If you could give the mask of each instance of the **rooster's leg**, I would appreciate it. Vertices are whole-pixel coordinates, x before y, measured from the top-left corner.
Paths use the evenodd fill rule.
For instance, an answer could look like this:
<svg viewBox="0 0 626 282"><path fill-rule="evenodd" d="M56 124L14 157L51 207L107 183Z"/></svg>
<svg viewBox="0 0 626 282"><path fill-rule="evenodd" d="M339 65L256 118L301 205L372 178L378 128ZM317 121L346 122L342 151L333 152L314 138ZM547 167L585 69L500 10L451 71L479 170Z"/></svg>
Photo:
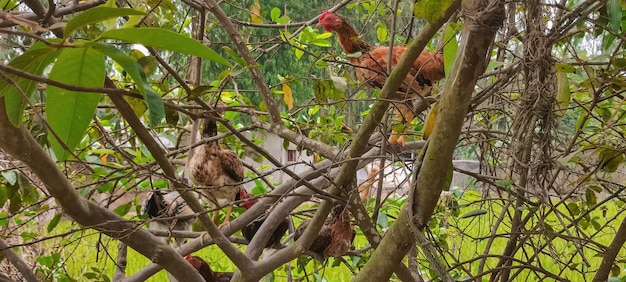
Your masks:
<svg viewBox="0 0 626 282"><path fill-rule="evenodd" d="M230 217L233 207L233 205L229 205L226 213L224 221L218 227L218 228L222 228L222 227L227 225L231 222L229 222Z"/></svg>
<svg viewBox="0 0 626 282"><path fill-rule="evenodd" d="M398 144L402 146L405 144L405 137L407 130L407 125L413 120L414 116L413 112L408 106L404 104L400 104L395 109L398 122L404 124L403 131L400 133L392 129L392 131L388 140L389 144Z"/></svg>

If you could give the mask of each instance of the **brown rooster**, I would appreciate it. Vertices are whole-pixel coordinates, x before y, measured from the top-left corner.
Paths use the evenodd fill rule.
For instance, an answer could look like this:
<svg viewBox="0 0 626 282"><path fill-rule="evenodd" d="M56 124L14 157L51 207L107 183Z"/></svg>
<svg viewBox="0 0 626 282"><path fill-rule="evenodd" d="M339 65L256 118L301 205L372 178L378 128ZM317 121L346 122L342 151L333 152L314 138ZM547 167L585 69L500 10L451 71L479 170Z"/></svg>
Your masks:
<svg viewBox="0 0 626 282"><path fill-rule="evenodd" d="M288 229L289 227L289 220L285 217L279 224L273 232L265 246L265 248L276 248L280 247L280 240ZM265 221L268 215L267 212L253 221L247 225L242 229L242 233L245 238L250 242L254 237L259 229Z"/></svg>
<svg viewBox="0 0 626 282"><path fill-rule="evenodd" d="M329 257L340 257L346 254L351 249L355 234L354 226L352 224L350 220L350 214L345 205L334 205L331 218L327 219L320 230L318 235L314 240L309 249L317 259L324 260ZM304 232L310 223L310 219L302 223L294 232L294 239L298 240Z"/></svg>
<svg viewBox="0 0 626 282"><path fill-rule="evenodd" d="M233 273L231 272L213 272L208 263L203 259L197 256L187 255L185 258L200 274L207 282L228 282L232 279Z"/></svg>
<svg viewBox="0 0 626 282"><path fill-rule="evenodd" d="M336 31L342 50L348 55L349 61L356 66L355 71L359 81L369 87L381 89L385 83L388 76L387 66L390 59L392 69L397 64L401 56L407 48L406 46L394 46L389 57L389 46L373 46L361 39L357 32L344 18L328 11L321 13L317 27L322 27L328 32ZM414 117L412 98L428 96L434 82L444 78L444 63L442 54L427 51L423 51L413 63L413 67L407 75L399 89L395 99L402 101L403 103L395 107L398 112L398 121L406 124L411 122ZM400 135L393 129L388 143L404 145L405 140L404 132Z"/></svg>
<svg viewBox="0 0 626 282"><path fill-rule="evenodd" d="M224 202L228 203L228 209L223 222L220 226L228 224L232 210L232 202L238 200L242 194L246 194L242 182L244 178L244 172L242 162L234 151L221 148L217 140L213 140L198 147L197 151L189 162L189 177L192 182L199 187L200 193L208 199L214 206L219 207L220 203ZM203 138L210 138L217 135L217 125L215 119L211 118L205 118L204 127L202 133ZM216 221L218 217L218 212L216 211L212 219Z"/></svg>

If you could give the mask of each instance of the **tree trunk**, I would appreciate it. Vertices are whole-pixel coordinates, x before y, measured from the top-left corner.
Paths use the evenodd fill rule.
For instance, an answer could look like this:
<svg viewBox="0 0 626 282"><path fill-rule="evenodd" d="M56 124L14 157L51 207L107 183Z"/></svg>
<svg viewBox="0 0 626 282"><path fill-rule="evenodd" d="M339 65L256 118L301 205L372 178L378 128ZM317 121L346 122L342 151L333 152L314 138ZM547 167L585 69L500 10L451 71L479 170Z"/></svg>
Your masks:
<svg viewBox="0 0 626 282"><path fill-rule="evenodd" d="M463 14L467 15L462 36L463 40L459 49L456 62L446 84L440 104L434 131L430 138L430 144L426 152L425 159L415 182L415 192L409 203L413 202L415 206L408 204L404 206L402 211L398 218L388 231L369 261L353 281L387 281L392 274L392 270L398 265L415 242L415 238L411 232L411 225L415 224L420 230L424 227L431 216L445 182L446 175L449 168L454 151L474 88L480 74L484 72L489 56L489 52L496 33L504 17L504 9L503 2L497 0L493 1L475 0L462 3Z"/></svg>

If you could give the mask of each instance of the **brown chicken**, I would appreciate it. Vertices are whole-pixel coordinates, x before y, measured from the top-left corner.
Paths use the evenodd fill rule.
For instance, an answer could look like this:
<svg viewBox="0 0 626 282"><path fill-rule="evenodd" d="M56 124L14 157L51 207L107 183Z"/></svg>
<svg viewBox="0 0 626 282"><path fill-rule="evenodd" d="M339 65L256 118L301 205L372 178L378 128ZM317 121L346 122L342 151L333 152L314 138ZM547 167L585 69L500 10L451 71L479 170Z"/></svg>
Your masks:
<svg viewBox="0 0 626 282"><path fill-rule="evenodd" d="M231 272L213 272L208 263L203 259L197 256L187 255L185 258L200 274L207 282L228 282L232 279L233 273Z"/></svg>
<svg viewBox="0 0 626 282"><path fill-rule="evenodd" d="M289 228L289 220L285 217L279 224L273 232L265 246L265 248L276 248L280 247L280 240ZM253 221L247 225L242 229L242 233L245 238L250 242L254 237L259 229L265 221L268 215L267 212Z"/></svg>
<svg viewBox="0 0 626 282"><path fill-rule="evenodd" d="M233 206L231 202L236 201L245 189L242 184L244 177L244 172L242 162L234 151L221 148L217 140L213 140L198 147L196 152L193 156L189 163L190 180L199 187L199 192L209 200L214 206L218 207L225 202L228 204L228 209L221 227L229 222ZM215 120L211 118L205 118L204 127L202 133L203 138L210 138L217 135L217 125ZM217 222L218 214L216 210L212 219Z"/></svg>
<svg viewBox="0 0 626 282"><path fill-rule="evenodd" d="M352 224L350 220L350 214L345 205L334 205L331 218L328 218L320 230L318 235L314 240L309 249L315 257L320 260L324 260L330 257L340 257L346 254L351 249L355 234L354 226ZM294 239L298 240L304 232L310 223L310 219L302 223L294 232Z"/></svg>
<svg viewBox="0 0 626 282"><path fill-rule="evenodd" d="M388 76L387 66L390 59L392 69L397 64L401 56L407 48L406 46L394 46L389 57L389 46L373 46L361 39L356 30L342 17L326 10L320 17L317 27L322 27L327 31L336 32L342 49L348 56L349 61L355 66L356 75L360 82L369 87L381 89L385 83ZM410 123L415 116L414 107L412 100L418 96L429 96L433 83L444 78L444 63L442 54L427 51L423 51L413 63L413 67L409 72L398 90L398 94L394 98L402 103L394 107L398 113L398 121L405 124L404 132L400 134L393 129L388 143L404 145L405 141L406 124Z"/></svg>

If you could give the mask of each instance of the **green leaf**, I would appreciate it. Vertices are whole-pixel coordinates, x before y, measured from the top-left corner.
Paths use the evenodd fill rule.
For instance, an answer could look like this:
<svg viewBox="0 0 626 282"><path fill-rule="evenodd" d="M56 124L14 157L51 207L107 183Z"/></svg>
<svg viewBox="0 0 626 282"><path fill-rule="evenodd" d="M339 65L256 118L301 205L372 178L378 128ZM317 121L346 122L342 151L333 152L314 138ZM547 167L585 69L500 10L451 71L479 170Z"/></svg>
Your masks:
<svg viewBox="0 0 626 282"><path fill-rule="evenodd" d="M498 186L505 189L509 189L512 186L513 182L512 180L504 179L502 180L498 180L494 183Z"/></svg>
<svg viewBox="0 0 626 282"><path fill-rule="evenodd" d="M585 204L590 208L594 206L597 202L597 198L595 192L591 189L586 189L585 194Z"/></svg>
<svg viewBox="0 0 626 282"><path fill-rule="evenodd" d="M128 202L128 203L120 205L113 210L114 213L120 216L123 216L127 214L130 210L132 202Z"/></svg>
<svg viewBox="0 0 626 282"><path fill-rule="evenodd" d="M47 232L51 232L58 224L62 216L62 213L57 213L48 224L47 227Z"/></svg>
<svg viewBox="0 0 626 282"><path fill-rule="evenodd" d="M569 80L565 72L561 71L557 68L556 76L557 80L557 88L556 105L555 103L556 111L556 116L560 117L564 116L569 106L571 99L571 93L570 89Z"/></svg>
<svg viewBox="0 0 626 282"><path fill-rule="evenodd" d="M18 175L17 175L16 171L11 170L9 171L3 171L0 173L7 181L10 185L14 185L16 184Z"/></svg>
<svg viewBox="0 0 626 282"><path fill-rule="evenodd" d="M4 206L8 199L7 190L5 187L0 186L0 206ZM1 224L0 226L2 226Z"/></svg>
<svg viewBox="0 0 626 282"><path fill-rule="evenodd" d="M453 26L454 24L449 24L445 30L444 41L444 50L443 48L444 56L444 66L445 74L447 75L451 73L452 66L455 59L458 47L458 43L456 39L456 32Z"/></svg>
<svg viewBox="0 0 626 282"><path fill-rule="evenodd" d="M99 7L91 8L77 15L68 22L65 28L64 33L64 37L66 37L76 30L84 26L95 23L101 22L108 19L116 18L133 15L144 15L145 13L133 9L127 8L118 8L101 6Z"/></svg>
<svg viewBox="0 0 626 282"><path fill-rule="evenodd" d="M152 88L146 77L144 70L139 64L129 56L123 53L110 45L101 43L91 43L87 46L91 46L94 50L98 51L112 59L122 67L135 82L139 91L144 96L144 102L148 105L150 125L153 126L157 126L164 117L165 109L162 99Z"/></svg>
<svg viewBox="0 0 626 282"><path fill-rule="evenodd" d="M620 29L622 18L622 8L620 2L620 0L608 0L606 4L606 6L609 18L609 28L613 31L619 33L620 33Z"/></svg>
<svg viewBox="0 0 626 282"><path fill-rule="evenodd" d="M379 42L383 42L387 41L388 32L387 28L383 22L378 22L376 25L376 30L377 38Z"/></svg>
<svg viewBox="0 0 626 282"><path fill-rule="evenodd" d="M5 212L0 212L0 227L3 227L8 225L9 219L9 214Z"/></svg>
<svg viewBox="0 0 626 282"><path fill-rule="evenodd" d="M224 46L223 45L222 50L227 54L240 65L243 66L247 66L247 65L246 61L237 54L230 48L228 46Z"/></svg>
<svg viewBox="0 0 626 282"><path fill-rule="evenodd" d="M279 19L281 14L281 10L279 8L275 7L271 10L270 15L271 19L275 22L278 22Z"/></svg>
<svg viewBox="0 0 626 282"><path fill-rule="evenodd" d="M114 39L126 42L141 44L147 46L200 57L219 63L226 66L232 65L224 58L213 50L194 39L171 31L160 28L145 27L143 28L132 28L111 30L103 33L100 37L104 39Z"/></svg>
<svg viewBox="0 0 626 282"><path fill-rule="evenodd" d="M477 216L482 215L487 213L487 210L477 209L464 214L459 217L459 219L466 218L474 217Z"/></svg>
<svg viewBox="0 0 626 282"><path fill-rule="evenodd" d="M46 118L51 128L61 140L57 140L53 134L49 134L48 138L51 147L59 162L67 159L69 154L59 142L65 143L70 151L78 145L91 121L101 96L99 93L92 93L72 91L48 85L46 104ZM104 56L91 48L67 48L62 51L52 69L49 76L50 79L66 84L87 87L103 87L105 73Z"/></svg>
<svg viewBox="0 0 626 282"><path fill-rule="evenodd" d="M576 68L573 66L569 64L557 62L558 63L555 63L556 70L559 71L567 73L574 73L576 72Z"/></svg>
<svg viewBox="0 0 626 282"><path fill-rule="evenodd" d="M27 104L22 94L30 98L32 94L36 90L37 82L29 79L23 78L8 74L6 74L12 81L16 83L20 90L16 89L14 85L5 80L0 77L0 96L1 98L4 94L7 114L12 124L16 126L20 124L22 115ZM60 50L50 47L40 42L33 44L33 45L21 55L13 59L8 65L14 68L36 75L40 76L45 68L54 61L60 52Z"/></svg>
<svg viewBox="0 0 626 282"><path fill-rule="evenodd" d="M432 23L439 19L445 10L449 7L453 0L422 0L415 3L413 11L415 16L419 18L425 18L428 22Z"/></svg>

